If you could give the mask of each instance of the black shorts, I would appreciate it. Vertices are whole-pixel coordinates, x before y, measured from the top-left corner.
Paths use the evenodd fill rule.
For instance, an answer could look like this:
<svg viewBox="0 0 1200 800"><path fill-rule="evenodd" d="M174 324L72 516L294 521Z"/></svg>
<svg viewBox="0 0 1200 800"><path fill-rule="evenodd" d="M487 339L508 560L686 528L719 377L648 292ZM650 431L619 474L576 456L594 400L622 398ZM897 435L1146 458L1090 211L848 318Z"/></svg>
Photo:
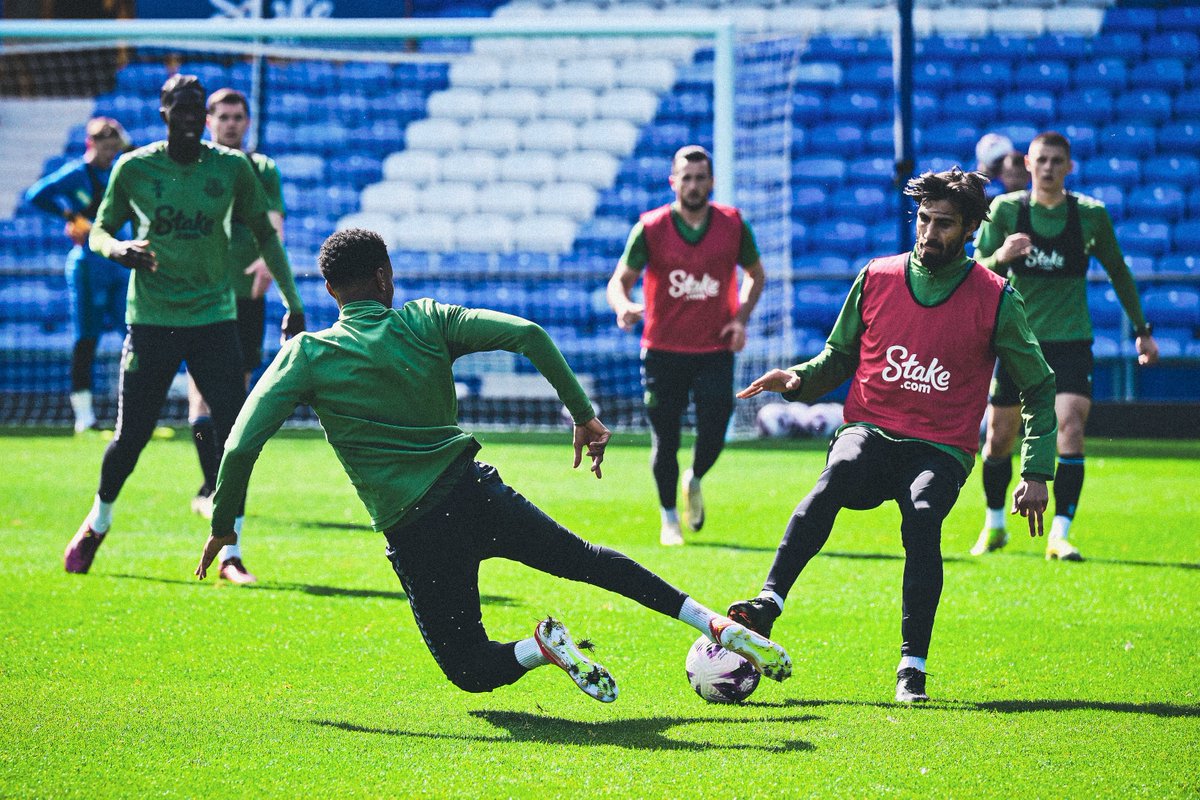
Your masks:
<svg viewBox="0 0 1200 800"><path fill-rule="evenodd" d="M729 351L695 354L646 349L642 353L642 372L645 406L651 410L658 409L669 410L682 414L691 398L699 406L704 405L733 407L734 354Z"/></svg>
<svg viewBox="0 0 1200 800"><path fill-rule="evenodd" d="M1092 374L1094 363L1091 341L1043 342L1041 346L1046 361L1055 374L1057 394L1070 393L1092 398ZM1011 376L997 363L991 387L990 403L999 406L1014 406L1020 404L1019 391Z"/></svg>
<svg viewBox="0 0 1200 800"><path fill-rule="evenodd" d="M266 303L265 298L251 299L238 297L237 302L237 325L242 354L242 372L252 372L260 366L263 360L263 343L265 328L265 313Z"/></svg>

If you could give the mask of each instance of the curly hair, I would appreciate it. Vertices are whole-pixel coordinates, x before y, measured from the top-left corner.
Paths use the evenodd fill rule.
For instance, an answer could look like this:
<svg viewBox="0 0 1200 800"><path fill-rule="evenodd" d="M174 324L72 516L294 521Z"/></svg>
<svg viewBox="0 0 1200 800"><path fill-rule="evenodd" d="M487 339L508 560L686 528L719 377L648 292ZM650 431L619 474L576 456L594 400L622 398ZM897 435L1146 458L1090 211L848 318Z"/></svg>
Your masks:
<svg viewBox="0 0 1200 800"><path fill-rule="evenodd" d="M379 267L390 265L387 247L382 237L376 232L360 228L351 228L331 234L321 246L317 261L322 276L335 288L360 284L371 279Z"/></svg>
<svg viewBox="0 0 1200 800"><path fill-rule="evenodd" d="M979 172L965 172L956 166L949 170L937 173L927 172L909 180L903 193L915 200L918 205L926 201L949 201L959 212L966 227L989 219L989 203L986 197L984 188L988 181L987 176Z"/></svg>

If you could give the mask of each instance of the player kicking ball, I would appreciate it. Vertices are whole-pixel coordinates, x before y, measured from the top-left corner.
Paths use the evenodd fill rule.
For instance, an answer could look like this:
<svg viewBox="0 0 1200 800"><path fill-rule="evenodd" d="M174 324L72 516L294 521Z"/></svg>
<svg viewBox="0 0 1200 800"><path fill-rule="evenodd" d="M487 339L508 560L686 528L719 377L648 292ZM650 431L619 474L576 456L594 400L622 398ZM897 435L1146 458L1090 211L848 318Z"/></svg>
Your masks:
<svg viewBox="0 0 1200 800"><path fill-rule="evenodd" d="M458 425L452 361L471 352L504 350L525 355L554 388L574 419L574 467L579 467L585 450L598 479L609 434L559 350L540 326L519 317L419 299L393 310L393 274L385 243L379 235L359 228L333 234L322 246L317 263L341 314L333 327L288 341L250 394L227 443L214 496L212 530L195 573L202 580L221 547L238 542L233 519L244 500L253 465L265 443L301 402L311 406L371 517L373 527L386 536L386 554L402 584L422 636L441 670L464 691L485 692L515 682L535 667L551 664L562 668L585 694L606 703L617 698L613 676L575 644L562 621L549 617L537 623L532 637L505 643L490 640L481 620L478 567L485 558L507 558L550 574L606 588L695 627L726 648L745 657L765 676L781 681L791 675L791 660L780 645L706 608L623 554L578 538L504 483L495 468L474 460L481 445Z"/></svg>

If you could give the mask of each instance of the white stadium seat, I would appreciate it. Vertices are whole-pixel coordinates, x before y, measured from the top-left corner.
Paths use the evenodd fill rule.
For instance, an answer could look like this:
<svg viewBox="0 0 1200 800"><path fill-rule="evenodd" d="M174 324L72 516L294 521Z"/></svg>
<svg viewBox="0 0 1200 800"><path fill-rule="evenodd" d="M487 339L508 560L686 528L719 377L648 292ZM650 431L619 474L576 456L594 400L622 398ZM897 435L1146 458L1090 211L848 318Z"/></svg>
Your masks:
<svg viewBox="0 0 1200 800"><path fill-rule="evenodd" d="M488 117L522 120L534 118L540 115L542 104L541 96L535 90L524 88L511 88L492 91L484 99L484 115Z"/></svg>
<svg viewBox="0 0 1200 800"><path fill-rule="evenodd" d="M551 153L544 151L520 151L503 156L500 163L500 175L503 180L510 181L517 181L539 185L556 179L558 167L558 159Z"/></svg>
<svg viewBox="0 0 1200 800"><path fill-rule="evenodd" d="M398 218L393 226L394 247L402 249L434 251L448 251L454 247L454 225L450 216L435 214L415 214Z"/></svg>
<svg viewBox="0 0 1200 800"><path fill-rule="evenodd" d="M523 218L516 223L514 231L514 245L516 249L538 252L564 253L569 252L573 244L577 228L576 223L566 216L558 215L537 215Z"/></svg>
<svg viewBox="0 0 1200 800"><path fill-rule="evenodd" d="M492 252L510 252L513 248L513 223L506 217L495 214L475 214L460 217L454 224L454 236L457 249L467 251Z"/></svg>
<svg viewBox="0 0 1200 800"><path fill-rule="evenodd" d="M476 189L473 184L462 182L444 182L428 185L419 193L418 202L420 209L425 213L458 215L476 212Z"/></svg>
<svg viewBox="0 0 1200 800"><path fill-rule="evenodd" d="M427 111L430 118L447 118L460 121L469 121L482 116L484 107L484 94L477 89L455 87L431 93L427 102Z"/></svg>
<svg viewBox="0 0 1200 800"><path fill-rule="evenodd" d="M598 193L594 187L586 183L578 182L550 183L543 186L537 192L537 211L542 214L559 214L567 216L577 222L593 217L598 200Z"/></svg>
<svg viewBox="0 0 1200 800"><path fill-rule="evenodd" d="M617 69L616 82L618 86L645 89L656 92L668 91L674 85L676 78L676 68L671 61L661 58L651 58L649 59L631 59L626 61Z"/></svg>
<svg viewBox="0 0 1200 800"><path fill-rule="evenodd" d="M594 57L605 56L621 59L640 54L641 50L636 39L632 37L605 37L590 39L587 54Z"/></svg>
<svg viewBox="0 0 1200 800"><path fill-rule="evenodd" d="M513 151L520 147L520 125L516 120L485 117L471 122L464 126L462 144L466 147L501 154Z"/></svg>
<svg viewBox="0 0 1200 800"><path fill-rule="evenodd" d="M404 135L409 149L430 150L436 152L447 152L460 149L462 141L462 127L453 120L441 118L428 118L415 121L409 124Z"/></svg>
<svg viewBox="0 0 1200 800"><path fill-rule="evenodd" d="M444 181L459 181L479 185L495 180L498 173L498 157L493 153L483 150L463 150L442 155L441 175Z"/></svg>
<svg viewBox="0 0 1200 800"><path fill-rule="evenodd" d="M473 46L474 52L477 56L494 58L503 61L516 57L523 57L525 50L525 39L521 37L481 37L474 40ZM454 73L452 67L451 73L452 81Z"/></svg>
<svg viewBox="0 0 1200 800"><path fill-rule="evenodd" d="M627 120L607 119L596 119L583 123L577 130L575 138L579 149L604 151L619 156L625 156L632 152L637 142L639 128Z"/></svg>
<svg viewBox="0 0 1200 800"><path fill-rule="evenodd" d="M385 181L403 181L421 185L440 179L440 160L436 153L425 150L406 150L388 155L383 161L382 170Z"/></svg>
<svg viewBox="0 0 1200 800"><path fill-rule="evenodd" d="M1046 15L1048 32L1090 36L1098 33L1104 18L1104 11L1099 8L1073 7L1058 8L1051 14Z"/></svg>
<svg viewBox="0 0 1200 800"><path fill-rule="evenodd" d="M559 63L557 59L541 58L527 58L514 60L507 64L504 70L505 83L509 86L515 88L528 88L542 90L554 88L559 85Z"/></svg>
<svg viewBox="0 0 1200 800"><path fill-rule="evenodd" d="M614 60L610 58L578 58L563 62L559 73L561 86L569 88L581 88L593 90L606 90L613 87L616 83L617 70Z"/></svg>
<svg viewBox="0 0 1200 800"><path fill-rule="evenodd" d="M577 127L569 121L558 119L536 119L521 125L519 137L520 145L527 150L544 150L559 154L576 149Z"/></svg>
<svg viewBox="0 0 1200 800"><path fill-rule="evenodd" d="M1024 36L1037 36L1043 33L1046 27L1046 13L1041 9L1026 7L1014 7L1008 6L990 10L990 30L994 33Z"/></svg>
<svg viewBox="0 0 1200 800"><path fill-rule="evenodd" d="M360 206L363 212L379 212L395 217L403 214L414 213L418 210L418 197L419 187L413 183L398 181L386 181L365 186L360 196Z"/></svg>
<svg viewBox="0 0 1200 800"><path fill-rule="evenodd" d="M476 205L480 213L501 214L510 217L521 217L534 213L536 206L536 192L534 186L528 183L512 181L499 181L480 187L476 194Z"/></svg>
<svg viewBox="0 0 1200 800"><path fill-rule="evenodd" d="M450 63L449 80L451 86L488 89L499 87L503 84L504 69L501 61L498 57L478 55L465 56Z"/></svg>
<svg viewBox="0 0 1200 800"><path fill-rule="evenodd" d="M596 102L596 115L605 118L625 119L639 125L649 123L656 114L660 98L656 93L643 89L616 89L603 93Z"/></svg>
<svg viewBox="0 0 1200 800"><path fill-rule="evenodd" d="M396 221L389 215L378 212L358 212L341 217L337 223L337 230L346 230L352 228L360 228L376 232L382 237L389 248L396 247L395 237Z"/></svg>
<svg viewBox="0 0 1200 800"><path fill-rule="evenodd" d="M587 89L575 88L552 90L543 96L542 115L548 118L564 119L576 122L582 122L596 116L597 98L596 94Z"/></svg>
<svg viewBox="0 0 1200 800"><path fill-rule="evenodd" d="M525 41L524 50L527 57L536 58L551 58L559 61L576 56L580 53L588 51L590 39L584 40L574 36L564 36L562 37L542 37L530 38Z"/></svg>
<svg viewBox="0 0 1200 800"><path fill-rule="evenodd" d="M937 14L933 20L934 27L940 35L983 36L989 31L990 17L986 8L963 8Z"/></svg>
<svg viewBox="0 0 1200 800"><path fill-rule="evenodd" d="M584 182L596 188L605 188L613 185L620 162L610 154L599 151L575 151L564 155L558 160L558 175L561 180Z"/></svg>

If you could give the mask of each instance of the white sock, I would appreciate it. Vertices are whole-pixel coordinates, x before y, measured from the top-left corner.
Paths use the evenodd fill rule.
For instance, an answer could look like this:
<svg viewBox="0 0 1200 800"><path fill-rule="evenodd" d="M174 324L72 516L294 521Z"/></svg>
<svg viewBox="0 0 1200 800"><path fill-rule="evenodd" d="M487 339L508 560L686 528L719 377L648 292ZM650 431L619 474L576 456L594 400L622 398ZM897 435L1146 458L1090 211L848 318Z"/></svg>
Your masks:
<svg viewBox="0 0 1200 800"><path fill-rule="evenodd" d="M94 504L85 521L90 529L97 533L106 533L111 527L114 503L101 501L98 495L94 498Z"/></svg>
<svg viewBox="0 0 1200 800"><path fill-rule="evenodd" d="M673 523L677 524L679 521L677 510L673 508L669 509L662 508L661 511L662 522L665 524L669 523Z"/></svg>
<svg viewBox="0 0 1200 800"><path fill-rule="evenodd" d="M1072 519L1061 515L1056 515L1053 519L1049 534L1050 538L1067 539L1070 527L1072 523Z"/></svg>
<svg viewBox="0 0 1200 800"><path fill-rule="evenodd" d="M516 642L514 653L517 661L528 670L551 663L545 656L535 638L531 637Z"/></svg>
<svg viewBox="0 0 1200 800"><path fill-rule="evenodd" d="M986 512L985 522L985 526L990 529L998 529L1006 527L1006 513L1004 507L997 509L988 508Z"/></svg>
<svg viewBox="0 0 1200 800"><path fill-rule="evenodd" d="M780 614L782 614L784 607L784 599L774 591L766 590L762 590L758 596L758 597L770 600L778 607Z"/></svg>
<svg viewBox="0 0 1200 800"><path fill-rule="evenodd" d="M76 418L90 417L94 417L92 398L92 394L90 390L79 390L70 393L70 401L74 414Z"/></svg>
<svg viewBox="0 0 1200 800"><path fill-rule="evenodd" d="M690 598L686 597L677 618L707 635L711 638L710 622L715 618L720 618L721 616Z"/></svg>
<svg viewBox="0 0 1200 800"><path fill-rule="evenodd" d="M688 469L682 476L683 480L689 484L691 489L700 486L700 479L695 477L693 469Z"/></svg>
<svg viewBox="0 0 1200 800"><path fill-rule="evenodd" d="M915 667L923 673L926 672L926 659L921 657L907 656L903 656L901 659L897 668L897 672L911 667Z"/></svg>
<svg viewBox="0 0 1200 800"><path fill-rule="evenodd" d="M218 555L218 563L222 563L231 558L241 558L240 545L244 520L244 516L240 516L234 519L233 525L234 531L238 536L238 543L231 545L227 545L222 548Z"/></svg>

